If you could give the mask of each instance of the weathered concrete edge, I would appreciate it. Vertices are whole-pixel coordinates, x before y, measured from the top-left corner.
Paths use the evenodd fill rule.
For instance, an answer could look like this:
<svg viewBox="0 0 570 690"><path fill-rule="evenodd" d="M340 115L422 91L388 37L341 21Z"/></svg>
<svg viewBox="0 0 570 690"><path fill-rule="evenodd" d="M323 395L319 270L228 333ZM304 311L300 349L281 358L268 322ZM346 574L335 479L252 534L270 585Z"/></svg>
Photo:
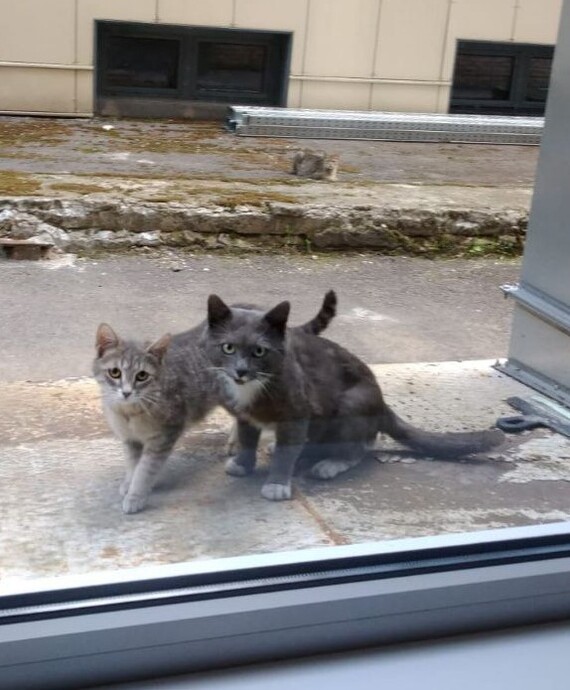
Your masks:
<svg viewBox="0 0 570 690"><path fill-rule="evenodd" d="M263 206L201 206L173 202L161 203L126 201L112 197L94 198L0 197L0 237L23 239L34 237L50 238L55 246L65 251L83 251L138 247L178 247L214 249L255 249L277 247L300 247L319 250L373 249L389 252L421 252L431 248L467 247L476 239L500 240L507 249L521 247L529 215L527 209L444 208L409 208L367 205L336 205L267 203Z"/></svg>

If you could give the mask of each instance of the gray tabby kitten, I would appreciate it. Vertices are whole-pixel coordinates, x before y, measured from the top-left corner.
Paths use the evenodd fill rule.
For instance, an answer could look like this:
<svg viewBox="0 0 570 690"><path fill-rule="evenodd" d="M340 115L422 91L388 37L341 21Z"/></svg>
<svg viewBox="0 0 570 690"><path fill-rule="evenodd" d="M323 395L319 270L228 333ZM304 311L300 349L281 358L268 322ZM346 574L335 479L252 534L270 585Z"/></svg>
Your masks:
<svg viewBox="0 0 570 690"><path fill-rule="evenodd" d="M100 324L96 336L96 357L93 364L94 377L100 385L104 412L111 430L124 444L127 468L120 490L123 500L122 508L125 513L135 513L143 509L160 471L185 427L201 420L219 403L219 382L199 344L207 324L203 323L195 328L174 336L166 335L151 345L122 340L108 324ZM320 311L313 319L299 328L316 335L326 328L336 313L336 295L331 290L325 297ZM241 313L264 313L249 305L243 305L235 310Z"/></svg>
<svg viewBox="0 0 570 690"><path fill-rule="evenodd" d="M305 149L296 153L293 160L292 173L300 177L304 177L319 180L336 181L338 169L339 160L338 156L329 156L323 151L312 151L309 149Z"/></svg>
<svg viewBox="0 0 570 690"><path fill-rule="evenodd" d="M359 463L374 442L378 433L384 433L410 447L434 456L458 456L485 451L499 444L505 438L498 429L463 433L432 433L415 428L397 416L384 400L375 376L367 365L336 343L301 331L286 328L290 305L284 301L264 314L230 308L215 294L208 299L208 327L204 336L204 350L222 381L222 405L238 419L239 454L226 462L226 473L241 476L251 473L255 467L257 446L262 427L275 427L276 445L270 465L268 478L262 489L262 495L269 500L290 499L292 493L291 482L296 461L302 456L303 463L310 465L313 476L324 479L331 478Z"/></svg>

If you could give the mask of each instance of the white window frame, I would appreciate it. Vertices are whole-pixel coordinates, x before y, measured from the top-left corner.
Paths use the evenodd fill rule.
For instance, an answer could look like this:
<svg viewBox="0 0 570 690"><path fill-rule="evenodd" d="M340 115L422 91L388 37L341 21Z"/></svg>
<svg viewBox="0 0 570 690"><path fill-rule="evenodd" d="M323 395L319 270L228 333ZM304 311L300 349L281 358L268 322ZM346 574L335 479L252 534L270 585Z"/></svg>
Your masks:
<svg viewBox="0 0 570 690"><path fill-rule="evenodd" d="M330 547L315 550L226 559L197 563L23 583L1 598L0 624L0 688L8 690L64 689L224 667L384 644L566 619L570 616L570 535L567 523L401 540L369 545Z"/></svg>

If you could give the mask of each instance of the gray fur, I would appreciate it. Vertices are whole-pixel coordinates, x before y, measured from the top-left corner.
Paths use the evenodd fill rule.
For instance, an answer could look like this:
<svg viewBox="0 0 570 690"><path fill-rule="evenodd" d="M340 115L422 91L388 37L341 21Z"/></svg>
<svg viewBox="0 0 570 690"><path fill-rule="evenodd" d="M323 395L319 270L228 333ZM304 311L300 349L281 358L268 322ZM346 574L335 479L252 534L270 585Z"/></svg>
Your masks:
<svg viewBox="0 0 570 690"><path fill-rule="evenodd" d="M303 149L295 154L292 167L292 174L302 177L318 180L336 181L337 179L339 160L338 156L333 156L327 155L323 150L313 151L309 149Z"/></svg>
<svg viewBox="0 0 570 690"><path fill-rule="evenodd" d="M497 430L462 433L432 433L419 430L400 419L384 401L380 388L370 368L345 349L333 342L296 329L286 330L289 302L283 302L265 314L227 307L218 296L211 295L208 302L208 327L204 335L204 351L222 381L222 405L238 419L239 454L227 462L226 472L240 477L253 471L256 461L256 450L261 428L275 426L276 445L262 496L274 500L291 498L291 479L297 459L311 467L313 476L331 478L359 463L374 442L378 433L385 433L412 448L437 456L459 456L488 450L503 441L503 434Z"/></svg>
<svg viewBox="0 0 570 690"><path fill-rule="evenodd" d="M167 335L151 344L122 340L107 323L99 326L96 337L96 357L93 363L93 374L100 386L104 412L111 429L123 443L127 468L120 490L123 500L122 508L125 513L134 513L142 510L165 462L186 426L200 421L220 402L220 378L212 371L210 362L206 359L200 344L207 324L203 323L195 328L174 336ZM325 296L320 312L312 319L298 328L314 334L324 330L335 315L336 295L331 291ZM262 310L249 305L238 310L247 313L262 315Z"/></svg>
<svg viewBox="0 0 570 690"><path fill-rule="evenodd" d="M97 356L93 365L93 373L101 388L104 413L111 429L124 444L127 466L126 475L120 489L123 496L123 512L135 513L143 508L165 462L186 425L200 421L217 404L216 381L208 373L208 364L197 345L201 327L187 331L171 338L162 356L158 356L152 346L120 339L108 325L101 324L97 332ZM146 381L137 382L136 375L145 372L149 375ZM120 372L120 377L113 379L114 369Z"/></svg>

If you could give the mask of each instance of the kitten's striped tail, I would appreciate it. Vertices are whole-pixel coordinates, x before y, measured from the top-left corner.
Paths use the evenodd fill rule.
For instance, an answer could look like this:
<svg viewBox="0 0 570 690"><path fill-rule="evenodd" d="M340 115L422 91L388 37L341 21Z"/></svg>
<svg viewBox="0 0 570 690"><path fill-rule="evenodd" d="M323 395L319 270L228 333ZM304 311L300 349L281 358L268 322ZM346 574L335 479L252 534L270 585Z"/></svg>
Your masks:
<svg viewBox="0 0 570 690"><path fill-rule="evenodd" d="M336 315L337 301L336 293L332 290L331 290L326 293L319 311L312 319L299 327L303 332L315 335L318 335L325 330Z"/></svg>

